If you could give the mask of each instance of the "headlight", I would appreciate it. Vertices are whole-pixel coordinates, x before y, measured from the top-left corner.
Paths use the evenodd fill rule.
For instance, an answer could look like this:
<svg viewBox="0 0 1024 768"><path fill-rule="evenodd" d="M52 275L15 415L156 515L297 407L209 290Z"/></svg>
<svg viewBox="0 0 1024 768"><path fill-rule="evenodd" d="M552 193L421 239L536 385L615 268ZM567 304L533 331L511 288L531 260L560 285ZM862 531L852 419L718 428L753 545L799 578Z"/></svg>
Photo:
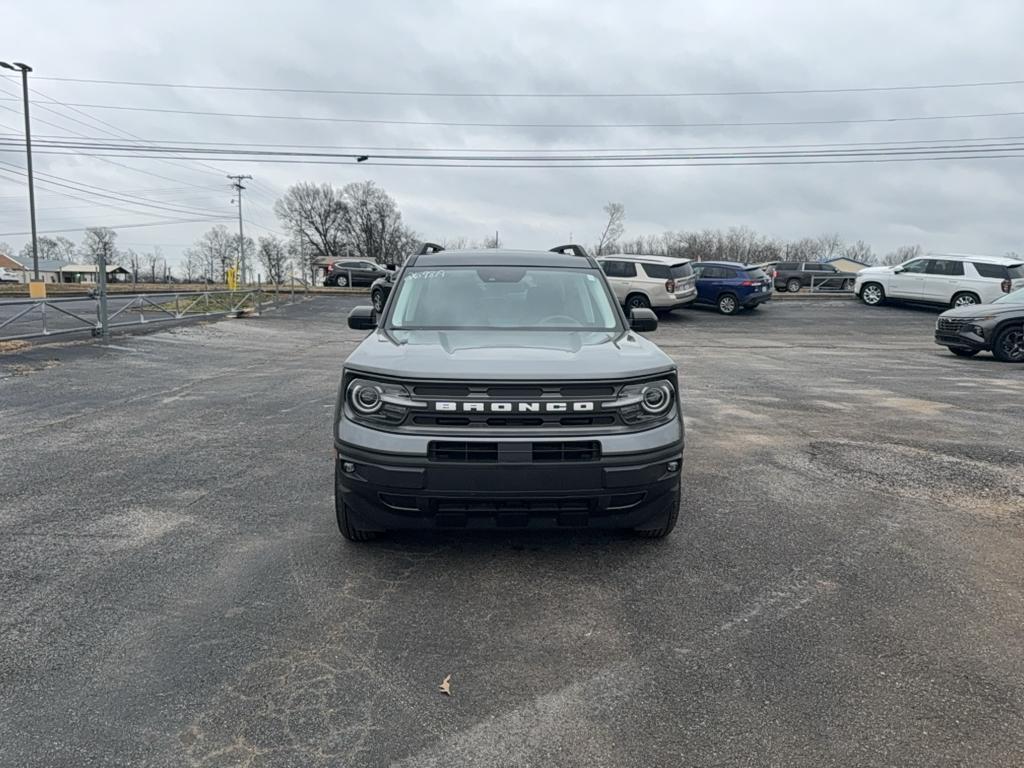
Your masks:
<svg viewBox="0 0 1024 768"><path fill-rule="evenodd" d="M635 424L658 420L665 417L670 413L675 400L675 383L671 380L658 380L627 385L620 390L616 400L603 403L603 407L618 409L623 421L628 424Z"/></svg>
<svg viewBox="0 0 1024 768"><path fill-rule="evenodd" d="M390 424L401 424L410 409L426 407L427 403L413 400L405 387L399 384L358 378L353 378L348 383L346 389L346 400L356 417L369 421Z"/></svg>

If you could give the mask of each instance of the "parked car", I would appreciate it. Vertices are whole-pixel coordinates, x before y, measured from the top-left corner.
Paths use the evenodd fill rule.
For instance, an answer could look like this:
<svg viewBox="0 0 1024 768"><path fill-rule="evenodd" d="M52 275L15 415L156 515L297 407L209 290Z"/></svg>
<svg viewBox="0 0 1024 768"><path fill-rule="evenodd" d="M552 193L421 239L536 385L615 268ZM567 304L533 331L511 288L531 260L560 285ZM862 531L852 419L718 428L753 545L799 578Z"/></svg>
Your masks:
<svg viewBox="0 0 1024 768"><path fill-rule="evenodd" d="M378 314L382 313L388 297L391 292L397 277L397 267L391 263L385 266L385 274L373 281L371 285L371 302L375 310Z"/></svg>
<svg viewBox="0 0 1024 768"><path fill-rule="evenodd" d="M455 529L608 528L631 529L650 539L670 534L680 513L684 432L676 363L641 333L656 330L659 320L650 308L623 313L598 263L576 244L545 251L490 250L432 251L427 244L402 267L382 316L368 305L351 310L348 327L370 332L345 361L333 421L336 522L343 537L359 542L391 529Z"/></svg>
<svg viewBox="0 0 1024 768"><path fill-rule="evenodd" d="M598 261L619 301L627 310L645 308L666 311L687 305L696 299L696 287L690 260L686 259L658 256L614 254L602 257Z"/></svg>
<svg viewBox="0 0 1024 768"><path fill-rule="evenodd" d="M20 283L21 279L16 272L7 268L0 268L0 283Z"/></svg>
<svg viewBox="0 0 1024 768"><path fill-rule="evenodd" d="M773 291L771 278L760 267L747 265L736 262L722 262L703 261L692 264L696 278L697 304L715 305L722 314L731 315L744 308L754 308L772 298Z"/></svg>
<svg viewBox="0 0 1024 768"><path fill-rule="evenodd" d="M323 286L336 286L340 287L355 286L369 286L377 279L385 275L385 269L380 265L370 261L362 260L346 260L334 263L324 280Z"/></svg>
<svg viewBox="0 0 1024 768"><path fill-rule="evenodd" d="M937 304L953 307L992 303L1003 295L1024 286L1024 261L1018 258L958 255L931 254L895 266L867 268L858 273L854 290L865 304L875 306L888 299Z"/></svg>
<svg viewBox="0 0 1024 768"><path fill-rule="evenodd" d="M1024 289L1019 289L1002 297L990 304L959 307L942 312L936 323L935 342L946 347L956 356L971 357L982 351L991 351L995 358L1004 362L1024 363Z"/></svg>
<svg viewBox="0 0 1024 768"><path fill-rule="evenodd" d="M803 287L819 287L838 290L847 290L853 286L857 274L840 272L833 265L813 262L781 262L776 265L773 275L775 289L796 293Z"/></svg>

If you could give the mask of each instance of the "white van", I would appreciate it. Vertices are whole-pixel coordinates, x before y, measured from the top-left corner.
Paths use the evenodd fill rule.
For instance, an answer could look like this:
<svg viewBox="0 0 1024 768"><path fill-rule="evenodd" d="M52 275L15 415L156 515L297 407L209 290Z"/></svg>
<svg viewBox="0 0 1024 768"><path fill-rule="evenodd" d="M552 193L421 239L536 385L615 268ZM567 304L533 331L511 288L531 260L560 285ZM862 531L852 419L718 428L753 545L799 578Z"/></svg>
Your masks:
<svg viewBox="0 0 1024 768"><path fill-rule="evenodd" d="M938 304L954 307L991 303L1003 295L1024 286L1024 259L960 254L929 254L895 266L866 268L857 273L854 290L865 304L875 306L888 299Z"/></svg>

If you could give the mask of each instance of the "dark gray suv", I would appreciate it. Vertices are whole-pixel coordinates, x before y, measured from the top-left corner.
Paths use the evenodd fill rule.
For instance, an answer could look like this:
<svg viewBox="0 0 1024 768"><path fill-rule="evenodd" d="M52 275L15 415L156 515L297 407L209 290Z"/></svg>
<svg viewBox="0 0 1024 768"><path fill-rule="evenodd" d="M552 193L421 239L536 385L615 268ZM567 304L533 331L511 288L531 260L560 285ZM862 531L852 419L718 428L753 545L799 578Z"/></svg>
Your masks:
<svg viewBox="0 0 1024 768"><path fill-rule="evenodd" d="M650 309L634 309L627 320L596 261L579 246L563 246L550 252L501 250L445 251L429 244L402 267L382 315L369 306L352 310L348 326L372 331L345 361L334 421L336 514L340 532L350 540L364 540L390 528L628 528L650 537L663 537L674 528L678 514L684 431L675 365L669 357L638 333L657 329L657 318Z"/></svg>
<svg viewBox="0 0 1024 768"><path fill-rule="evenodd" d="M964 306L948 310L940 315L936 323L935 338L936 343L947 347L953 354L963 357L970 357L988 349L1000 361L1007 362L1024 363L1024 287L1006 295L989 304Z"/></svg>

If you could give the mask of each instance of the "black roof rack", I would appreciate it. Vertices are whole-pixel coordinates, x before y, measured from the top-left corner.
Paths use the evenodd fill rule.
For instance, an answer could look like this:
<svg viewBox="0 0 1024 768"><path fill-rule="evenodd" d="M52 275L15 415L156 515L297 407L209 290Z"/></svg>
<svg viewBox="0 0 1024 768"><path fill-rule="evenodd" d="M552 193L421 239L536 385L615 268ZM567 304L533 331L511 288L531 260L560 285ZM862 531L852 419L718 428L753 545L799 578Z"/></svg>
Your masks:
<svg viewBox="0 0 1024 768"><path fill-rule="evenodd" d="M424 255L439 252L445 250L443 246L429 242L424 242L419 250L417 255Z"/></svg>
<svg viewBox="0 0 1024 768"><path fill-rule="evenodd" d="M583 246L576 244L566 244L551 248L550 252L554 253L567 254L583 257L589 257L589 254Z"/></svg>

